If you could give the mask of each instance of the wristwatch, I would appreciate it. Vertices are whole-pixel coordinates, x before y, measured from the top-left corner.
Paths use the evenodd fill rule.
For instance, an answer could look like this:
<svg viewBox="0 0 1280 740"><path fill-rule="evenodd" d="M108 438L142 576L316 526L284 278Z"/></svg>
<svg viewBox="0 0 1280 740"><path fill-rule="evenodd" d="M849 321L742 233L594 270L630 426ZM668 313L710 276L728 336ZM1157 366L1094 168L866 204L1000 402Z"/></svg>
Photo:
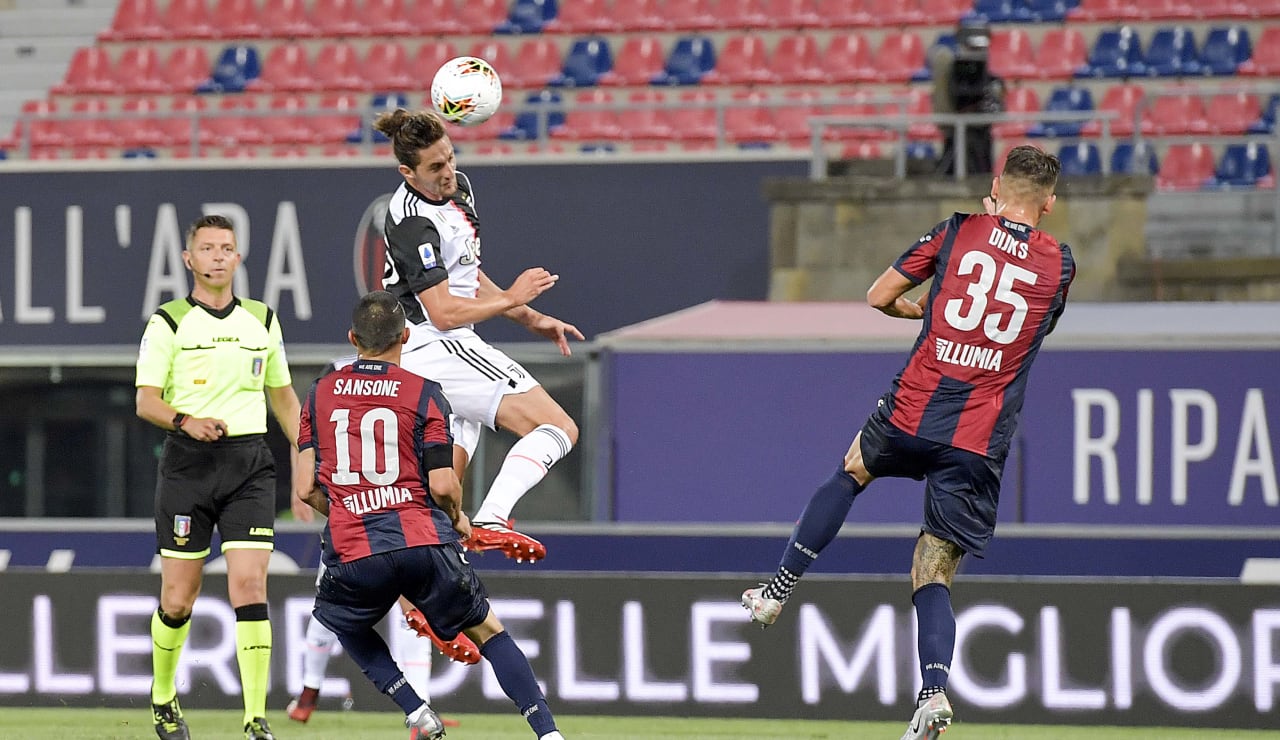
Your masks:
<svg viewBox="0 0 1280 740"><path fill-rule="evenodd" d="M172 418L172 423L174 430L185 435L186 434L182 427L183 422L189 417L186 413L179 412Z"/></svg>

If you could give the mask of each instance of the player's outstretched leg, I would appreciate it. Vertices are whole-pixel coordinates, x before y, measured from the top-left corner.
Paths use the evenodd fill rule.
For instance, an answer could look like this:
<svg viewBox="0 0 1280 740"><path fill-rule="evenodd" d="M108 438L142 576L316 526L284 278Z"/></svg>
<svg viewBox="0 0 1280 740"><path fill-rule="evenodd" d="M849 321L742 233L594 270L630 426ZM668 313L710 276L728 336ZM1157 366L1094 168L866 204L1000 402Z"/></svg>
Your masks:
<svg viewBox="0 0 1280 740"><path fill-rule="evenodd" d="M430 627L421 611L415 608L405 613L407 626L421 636L427 638L447 657L451 660L467 664L477 664L481 657L481 651L470 638L460 632L453 640L446 641L436 635Z"/></svg>
<svg viewBox="0 0 1280 740"><path fill-rule="evenodd" d="M444 726L439 717L421 697L405 677L393 658L387 643L372 627L363 627L337 633L344 648L378 690L390 697L404 713L406 726L428 740L436 740L444 736Z"/></svg>
<svg viewBox="0 0 1280 740"><path fill-rule="evenodd" d="M469 551L480 553L497 549L506 556L519 562L528 562L533 563L546 557L546 548L541 542L510 527L511 521L505 519L501 521L477 521L472 523L472 536L462 544Z"/></svg>
<svg viewBox="0 0 1280 740"><path fill-rule="evenodd" d="M473 531L468 548L480 552L497 549L515 560L534 562L545 557L547 551L541 542L511 529L511 513L517 503L528 491L545 477L553 465L568 454L574 446L578 433L575 425L541 389L535 389L528 398L529 402L550 404L558 416L564 416L558 424L542 423L519 439L508 453L481 506L472 519ZM502 403L511 403L515 396L508 396ZM547 411L544 407L540 413L546 418Z"/></svg>
<svg viewBox="0 0 1280 740"><path fill-rule="evenodd" d="M394 656L409 682L428 705L431 703L430 682L433 646L433 642L422 635L411 625L410 620L426 623L420 611L410 605L408 612L401 612L400 608L393 609L393 621L398 622L398 627L394 627L391 633L391 648ZM446 728L461 726L459 721L441 716L441 723ZM426 737L418 728L411 728L410 740L421 740ZM469 638L458 636L473 646L473 653L478 661L479 652Z"/></svg>
<svg viewBox="0 0 1280 740"><path fill-rule="evenodd" d="M328 663L338 643L336 635L313 617L308 624L306 632L306 650L304 654L303 677L303 689L299 696L293 699L287 707L287 716L292 720L305 723L316 708L320 689L324 680Z"/></svg>
<svg viewBox="0 0 1280 740"><path fill-rule="evenodd" d="M917 708L908 727L900 740L935 740L947 730L953 718L953 711L945 692L939 691L930 696L919 699Z"/></svg>
<svg viewBox="0 0 1280 740"><path fill-rule="evenodd" d="M775 622L782 608L801 578L823 549L833 541L842 526L854 499L864 488L847 472L841 469L815 491L795 527L782 556L776 573L769 583L757 588L748 589L742 594L741 604L749 611L752 621L767 627Z"/></svg>
<svg viewBox="0 0 1280 740"><path fill-rule="evenodd" d="M489 638L481 647L481 652L490 663L503 691L512 701L540 740L563 740L556 726L554 718L526 657L508 633L502 631Z"/></svg>

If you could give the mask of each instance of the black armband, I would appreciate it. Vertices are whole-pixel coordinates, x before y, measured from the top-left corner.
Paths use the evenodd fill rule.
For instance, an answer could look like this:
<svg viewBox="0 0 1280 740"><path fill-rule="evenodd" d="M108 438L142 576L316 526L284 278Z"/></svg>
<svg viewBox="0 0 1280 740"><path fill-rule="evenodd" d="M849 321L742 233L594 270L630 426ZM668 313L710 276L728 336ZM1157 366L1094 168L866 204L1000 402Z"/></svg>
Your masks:
<svg viewBox="0 0 1280 740"><path fill-rule="evenodd" d="M187 414L178 411L172 419L172 424L175 431L181 434L186 434L182 427L183 422L188 418Z"/></svg>
<svg viewBox="0 0 1280 740"><path fill-rule="evenodd" d="M423 462L425 467L428 471L436 469L447 468L452 468L453 462L453 457L452 446L446 445L433 445L425 450L423 456Z"/></svg>

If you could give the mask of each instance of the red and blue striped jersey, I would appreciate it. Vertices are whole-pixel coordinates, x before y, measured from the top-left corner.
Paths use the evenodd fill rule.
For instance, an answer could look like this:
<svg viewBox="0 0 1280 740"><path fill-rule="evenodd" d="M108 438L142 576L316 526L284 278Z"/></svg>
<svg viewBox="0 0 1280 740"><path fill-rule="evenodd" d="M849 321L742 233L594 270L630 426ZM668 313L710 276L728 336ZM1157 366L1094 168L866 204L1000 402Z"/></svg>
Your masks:
<svg viewBox="0 0 1280 740"><path fill-rule="evenodd" d="M451 466L453 442L448 422L450 408L438 384L383 361L357 360L316 380L302 408L297 447L316 451L316 481L328 497L330 511L324 534L324 564L347 562L378 553L416 546L453 542L460 539L447 514L429 497L428 470Z"/></svg>
<svg viewBox="0 0 1280 740"><path fill-rule="evenodd" d="M1041 230L994 215L956 213L917 241L894 264L895 269L916 284L934 278L924 309L923 327L904 369L899 373L887 398L891 423L910 434L1001 460L1006 456L1024 398L1029 370L1044 340L1063 311L1075 267L1069 247Z"/></svg>

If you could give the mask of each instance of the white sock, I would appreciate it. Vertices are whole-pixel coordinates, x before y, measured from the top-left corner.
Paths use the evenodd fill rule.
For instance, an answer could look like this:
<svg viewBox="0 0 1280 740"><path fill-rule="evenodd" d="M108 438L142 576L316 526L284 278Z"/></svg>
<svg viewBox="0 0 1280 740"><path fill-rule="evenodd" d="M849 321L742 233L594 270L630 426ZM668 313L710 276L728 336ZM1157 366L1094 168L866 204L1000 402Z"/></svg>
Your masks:
<svg viewBox="0 0 1280 740"><path fill-rule="evenodd" d="M554 731L546 735L541 736L538 740L564 740L563 736L557 731Z"/></svg>
<svg viewBox="0 0 1280 740"><path fill-rule="evenodd" d="M303 682L304 686L318 689L322 687L328 663L338 639L335 634L313 617L309 622L306 631L306 643L307 649L304 655Z"/></svg>
<svg viewBox="0 0 1280 740"><path fill-rule="evenodd" d="M478 522L508 521L511 512L523 495L544 478L551 467L570 452L573 446L566 432L555 426L544 423L516 442L506 457L481 506L472 520Z"/></svg>
<svg viewBox="0 0 1280 740"><path fill-rule="evenodd" d="M398 623L399 627L392 630L392 647L396 661L410 685L428 705L431 701L429 686L431 672L433 643L428 639L419 636L417 632L409 628L398 607L392 610L392 619Z"/></svg>
<svg viewBox="0 0 1280 740"><path fill-rule="evenodd" d="M407 721L409 725L415 724L429 708L429 704L424 702L423 704L407 716Z"/></svg>

